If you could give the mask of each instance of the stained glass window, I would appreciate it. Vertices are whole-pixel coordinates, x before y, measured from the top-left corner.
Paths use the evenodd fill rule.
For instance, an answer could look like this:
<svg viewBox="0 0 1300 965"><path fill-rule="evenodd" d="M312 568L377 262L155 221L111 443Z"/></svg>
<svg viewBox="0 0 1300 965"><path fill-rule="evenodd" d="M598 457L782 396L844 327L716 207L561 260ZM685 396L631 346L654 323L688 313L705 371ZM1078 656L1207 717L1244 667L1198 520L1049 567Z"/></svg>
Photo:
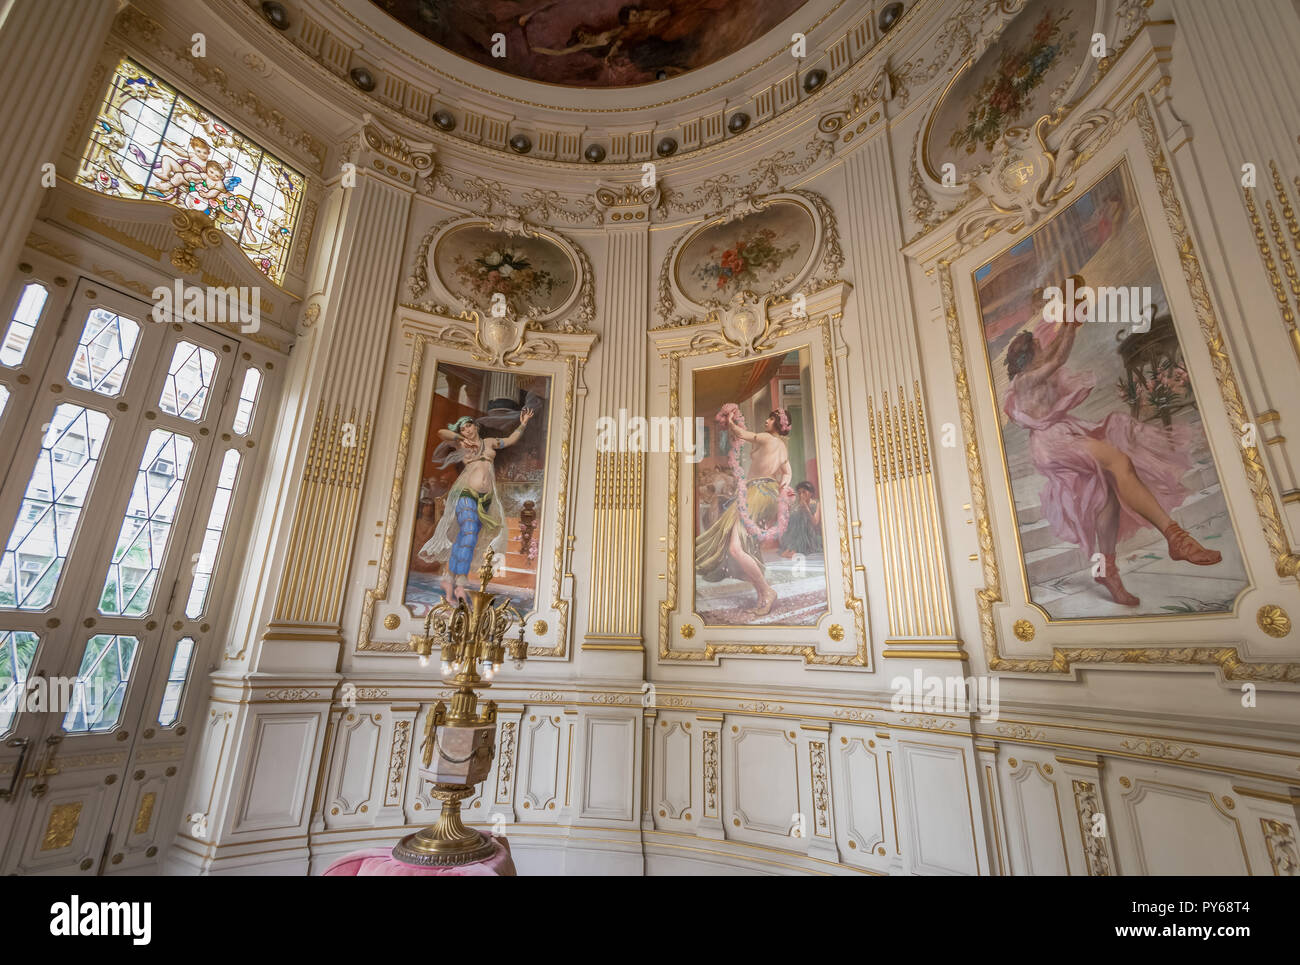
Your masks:
<svg viewBox="0 0 1300 965"><path fill-rule="evenodd" d="M235 130L129 59L123 59L116 70L82 158L76 182L115 197L159 200L209 215L219 228L235 241L255 265L275 282L282 281L305 186L303 177Z"/></svg>

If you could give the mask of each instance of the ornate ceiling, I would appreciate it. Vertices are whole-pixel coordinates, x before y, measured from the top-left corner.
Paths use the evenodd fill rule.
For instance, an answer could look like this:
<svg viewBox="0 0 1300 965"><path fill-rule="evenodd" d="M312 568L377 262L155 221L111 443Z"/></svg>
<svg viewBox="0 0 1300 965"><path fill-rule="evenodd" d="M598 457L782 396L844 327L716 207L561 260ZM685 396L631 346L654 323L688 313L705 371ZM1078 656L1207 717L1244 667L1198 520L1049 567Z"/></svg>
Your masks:
<svg viewBox="0 0 1300 965"><path fill-rule="evenodd" d="M749 45L804 6L807 0L574 0L491 0L470 4L455 0L370 0L396 20L449 51L495 69L530 80L582 88L628 87L663 80L709 65Z"/></svg>

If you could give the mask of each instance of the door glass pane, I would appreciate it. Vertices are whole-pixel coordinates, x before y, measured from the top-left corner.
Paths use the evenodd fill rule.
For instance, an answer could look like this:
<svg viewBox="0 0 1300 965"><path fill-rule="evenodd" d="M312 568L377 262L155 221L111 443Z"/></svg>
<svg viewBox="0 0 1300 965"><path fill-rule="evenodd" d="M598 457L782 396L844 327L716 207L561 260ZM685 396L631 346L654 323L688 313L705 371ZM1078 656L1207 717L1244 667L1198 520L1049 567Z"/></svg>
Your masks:
<svg viewBox="0 0 1300 965"><path fill-rule="evenodd" d="M177 643L171 663L158 717L159 726L170 727L175 723L178 717L181 701L187 681L189 668L193 653L194 641L192 637L182 637Z"/></svg>
<svg viewBox="0 0 1300 965"><path fill-rule="evenodd" d="M7 733L11 728L22 702L28 676L39 641L38 635L24 631L0 631L0 735Z"/></svg>
<svg viewBox="0 0 1300 965"><path fill-rule="evenodd" d="M138 339L139 327L134 321L101 308L95 308L88 316L67 376L71 384L112 397L120 393Z"/></svg>
<svg viewBox="0 0 1300 965"><path fill-rule="evenodd" d="M232 428L234 433L241 435L245 434L251 423L262 379L261 372L256 368L250 366L246 371Z"/></svg>
<svg viewBox="0 0 1300 965"><path fill-rule="evenodd" d="M110 419L104 413L67 403L57 406L0 563L0 607L39 609L48 605L53 598L93 477Z"/></svg>
<svg viewBox="0 0 1300 965"><path fill-rule="evenodd" d="M7 405L10 393L7 387L0 383L0 417L2 417Z"/></svg>
<svg viewBox="0 0 1300 965"><path fill-rule="evenodd" d="M17 308L5 332L3 340L0 344L0 364L8 366L17 366L23 362L27 349L48 296L46 289L40 285L32 283L25 286L20 297Z"/></svg>
<svg viewBox="0 0 1300 965"><path fill-rule="evenodd" d="M180 341L176 346L159 402L160 409L169 414L196 421L202 417L213 379L217 357L215 353L186 341Z"/></svg>
<svg viewBox="0 0 1300 965"><path fill-rule="evenodd" d="M96 634L87 641L77 678L74 684L71 704L63 723L63 729L68 732L84 732L109 730L118 722L124 702L127 687L139 643L137 637L111 634Z"/></svg>
<svg viewBox="0 0 1300 965"><path fill-rule="evenodd" d="M185 612L189 619L197 618L203 611L222 536L240 459L238 451L231 449L225 453L209 517L206 525L203 542L195 568Z"/></svg>
<svg viewBox="0 0 1300 965"><path fill-rule="evenodd" d="M148 610L185 480L193 443L188 437L162 429L154 429L148 439L100 599L99 612L108 615L138 616Z"/></svg>

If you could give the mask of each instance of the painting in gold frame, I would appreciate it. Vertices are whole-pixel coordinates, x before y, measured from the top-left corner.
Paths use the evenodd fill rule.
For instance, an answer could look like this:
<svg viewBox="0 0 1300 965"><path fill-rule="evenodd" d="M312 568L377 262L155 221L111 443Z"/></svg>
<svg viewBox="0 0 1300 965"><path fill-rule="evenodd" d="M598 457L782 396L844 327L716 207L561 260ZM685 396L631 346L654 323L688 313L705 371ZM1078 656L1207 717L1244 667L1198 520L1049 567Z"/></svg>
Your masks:
<svg viewBox="0 0 1300 965"><path fill-rule="evenodd" d="M981 327L1028 599L1055 620L1230 612L1248 582L1239 544L1128 167L1121 163L1054 217L975 270L973 276ZM1130 293L1123 303L1113 292Z"/></svg>
<svg viewBox="0 0 1300 965"><path fill-rule="evenodd" d="M694 610L706 626L814 626L828 610L822 506L809 350L805 347L753 359L693 370L694 417L704 425L703 457L694 467Z"/></svg>

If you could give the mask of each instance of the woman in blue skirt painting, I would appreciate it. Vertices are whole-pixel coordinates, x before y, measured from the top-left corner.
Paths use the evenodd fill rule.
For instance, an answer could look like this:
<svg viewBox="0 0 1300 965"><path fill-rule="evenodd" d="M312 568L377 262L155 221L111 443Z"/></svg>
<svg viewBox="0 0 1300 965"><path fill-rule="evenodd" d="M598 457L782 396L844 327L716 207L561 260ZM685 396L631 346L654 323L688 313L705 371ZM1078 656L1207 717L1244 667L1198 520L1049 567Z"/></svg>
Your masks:
<svg viewBox="0 0 1300 965"><path fill-rule="evenodd" d="M445 599L465 601L469 574L476 572L482 557L489 547L500 557L504 548L506 528L495 481L495 458L497 451L518 441L535 410L527 406L519 412L519 425L506 437L482 437L478 422L466 415L438 432L444 442L434 454L444 456L439 469L458 462L465 466L448 491L444 512L432 536L417 553L422 560L442 563L441 585Z"/></svg>

